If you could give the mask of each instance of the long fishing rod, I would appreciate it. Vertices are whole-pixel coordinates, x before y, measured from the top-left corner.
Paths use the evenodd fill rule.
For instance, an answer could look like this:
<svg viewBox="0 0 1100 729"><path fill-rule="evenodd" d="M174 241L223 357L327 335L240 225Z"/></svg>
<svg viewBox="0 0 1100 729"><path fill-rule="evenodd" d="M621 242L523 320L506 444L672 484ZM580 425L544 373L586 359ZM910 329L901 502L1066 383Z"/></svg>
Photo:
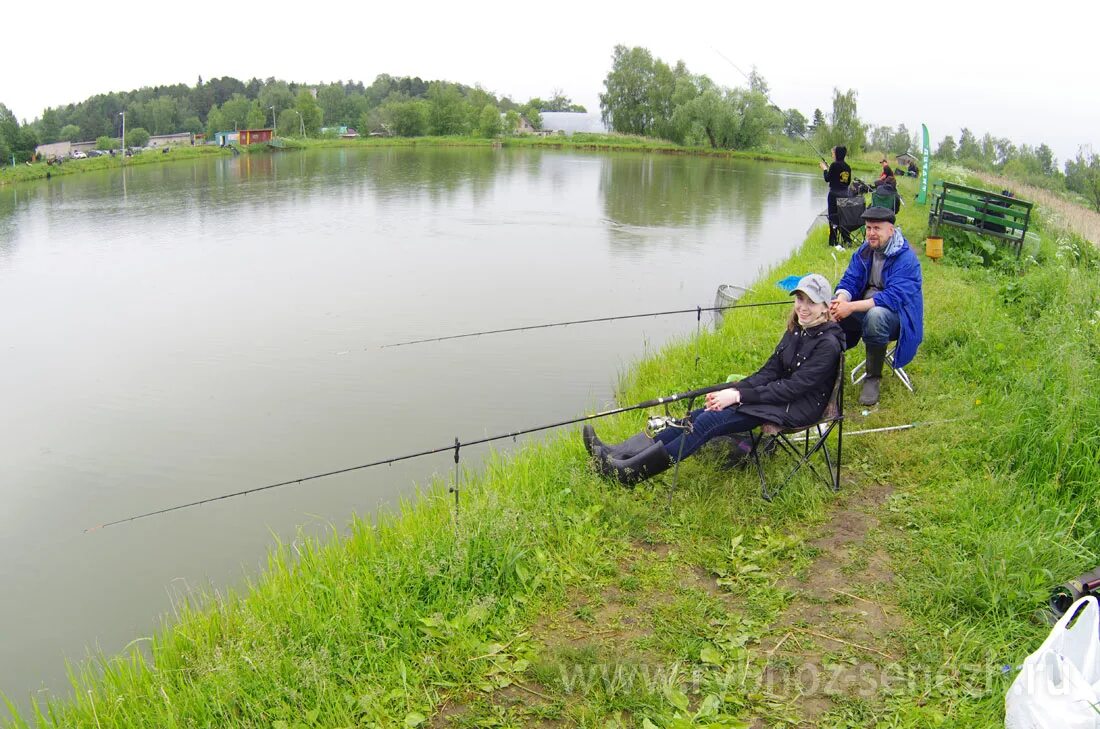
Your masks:
<svg viewBox="0 0 1100 729"><path fill-rule="evenodd" d="M380 345L380 349L480 336L582 324L594 323L688 313L695 313L699 315L703 312L782 305L788 305L792 303L788 300L745 304L736 304L718 307L702 307L637 314L603 317L507 328L428 338L405 341Z"/></svg>
<svg viewBox="0 0 1100 729"><path fill-rule="evenodd" d="M85 529L85 533L201 505L310 481L369 468L446 452L454 452L457 464L459 448L466 446L473 446L573 424L635 410L657 406L691 398L695 398L731 387L729 383L723 383L649 400L632 405L610 409L571 419L465 442L461 442L456 438L454 443L449 445L303 477L279 482L164 508L116 520Z"/></svg>
<svg viewBox="0 0 1100 729"><path fill-rule="evenodd" d="M712 50L716 53L747 79L751 85L752 81L751 75L747 74L720 51L712 46ZM828 161L823 154L806 136L803 132L798 132L799 136L810 146L824 163L828 164ZM771 105L779 109L782 109L771 98L766 92L761 91L762 94Z"/></svg>

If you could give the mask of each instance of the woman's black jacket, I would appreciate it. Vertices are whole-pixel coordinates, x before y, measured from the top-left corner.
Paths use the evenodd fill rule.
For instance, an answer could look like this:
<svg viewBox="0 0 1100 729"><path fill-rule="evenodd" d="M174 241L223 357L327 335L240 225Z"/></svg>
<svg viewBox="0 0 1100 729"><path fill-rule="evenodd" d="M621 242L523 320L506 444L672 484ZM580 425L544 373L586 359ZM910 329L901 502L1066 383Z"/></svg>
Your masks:
<svg viewBox="0 0 1100 729"><path fill-rule="evenodd" d="M732 386L740 392L741 402L740 411L786 427L806 426L817 422L823 414L836 382L839 361L844 348L844 332L838 323L829 322L806 330L796 326L794 331L785 333L771 356L759 371Z"/></svg>

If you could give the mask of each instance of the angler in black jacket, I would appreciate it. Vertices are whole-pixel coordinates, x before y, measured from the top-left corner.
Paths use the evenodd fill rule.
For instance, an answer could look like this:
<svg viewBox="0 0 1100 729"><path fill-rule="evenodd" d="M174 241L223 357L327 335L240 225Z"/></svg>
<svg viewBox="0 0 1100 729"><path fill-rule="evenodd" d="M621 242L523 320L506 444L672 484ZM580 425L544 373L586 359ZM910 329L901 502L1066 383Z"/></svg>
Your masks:
<svg viewBox="0 0 1100 729"><path fill-rule="evenodd" d="M852 242L850 232L840 226L839 214L836 199L849 197L849 186L852 181L852 173L851 168L845 161L847 150L845 146L837 146L832 149L834 160L827 168L824 162L819 163L829 187L827 199L827 210L830 229L829 240L829 245L836 245L838 241L837 237L838 231L846 245Z"/></svg>
<svg viewBox="0 0 1100 729"><path fill-rule="evenodd" d="M689 428L668 427L651 438L643 432L620 444L603 444L589 424L584 427L584 443L601 473L614 476L623 484L629 486L665 470L678 460L689 456L714 437L749 431L764 423L774 423L784 427L804 426L819 421L826 407L836 382L838 364L844 347L844 333L840 326L829 318L828 310L833 291L826 278L818 274L811 274L802 278L792 293L796 298L786 331L772 355L760 370L745 379L732 383L730 388L707 395L705 408L688 413Z"/></svg>

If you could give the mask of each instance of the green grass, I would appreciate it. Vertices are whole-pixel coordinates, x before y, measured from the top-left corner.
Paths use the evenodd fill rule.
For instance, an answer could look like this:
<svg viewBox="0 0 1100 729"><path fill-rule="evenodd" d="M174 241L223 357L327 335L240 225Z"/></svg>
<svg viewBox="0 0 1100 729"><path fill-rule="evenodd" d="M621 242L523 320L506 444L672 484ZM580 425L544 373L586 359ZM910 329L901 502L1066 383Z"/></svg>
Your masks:
<svg viewBox="0 0 1100 729"><path fill-rule="evenodd" d="M441 482L373 523L355 519L348 536L276 547L263 576L241 591L199 598L153 638L150 663L137 655L104 659L73 669L73 695L8 724L56 727L381 727L426 725L433 714L461 708L449 721L453 726L525 726L539 717L577 726L740 726L757 716L770 726L797 725L803 708L791 695L762 687L766 668L792 660L773 658L764 646L786 633L780 621L798 583L827 555L809 543L844 501L879 483L890 483L894 493L876 509L882 528L854 549L841 573L855 581L881 548L896 576L893 584L863 582L850 589L889 605L902 626L881 640L899 660L894 669L915 679L860 695L836 695L816 725L1001 727L1006 664L1017 665L1048 630L1035 616L1052 586L1097 564L1100 527L1100 269L1095 249L1039 220L1040 247L1021 264L1000 255L991 267L924 263L927 338L910 370L917 394L886 381L883 405L864 417L848 392L849 429L944 419L954 421L887 435L846 439L846 483L838 498L808 479L797 480L771 504L760 500L753 472L721 472L705 453L684 463L675 495L655 481L630 492L607 484L590 471L576 432L562 433L507 457L495 457L466 481L458 519ZM685 339L638 363L620 384L623 403L710 383L756 368L774 347L786 312L766 308L739 311L697 344ZM819 228L790 260L764 275L745 301L774 300L776 278L816 270L833 279L834 260ZM563 685L569 671L602 667L619 670L582 693ZM922 251L926 210L909 203L899 220L911 242ZM633 413L600 422L601 435L625 437L640 428L644 415ZM845 666L862 659L857 648L829 645L822 665ZM662 682L637 680L639 669L660 667ZM812 638L800 634L787 642L812 651ZM902 182L908 204L916 183Z"/></svg>

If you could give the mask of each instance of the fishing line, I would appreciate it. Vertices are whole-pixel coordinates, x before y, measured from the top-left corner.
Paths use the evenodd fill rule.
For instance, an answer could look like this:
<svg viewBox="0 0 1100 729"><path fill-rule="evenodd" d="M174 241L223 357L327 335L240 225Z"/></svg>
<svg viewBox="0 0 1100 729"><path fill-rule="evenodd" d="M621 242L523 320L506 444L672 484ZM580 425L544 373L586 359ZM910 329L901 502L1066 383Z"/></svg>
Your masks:
<svg viewBox="0 0 1100 729"><path fill-rule="evenodd" d="M752 80L751 76L743 71L719 50L712 46L712 50L722 58L749 81L751 86ZM822 161L828 164L828 161L820 150L807 138L803 132L798 132L799 136L814 150ZM760 91L767 101L774 107L781 110L782 108L772 100L766 92Z"/></svg>
<svg viewBox="0 0 1100 729"><path fill-rule="evenodd" d="M128 517L85 529L85 533L121 524L219 501L351 472L450 451L454 453L457 474L460 447L478 445L560 427L640 409L653 407L700 396L730 387L729 383L723 383L645 401L633 405L615 408L571 419L460 443L459 439L448 445L317 474L279 482L164 508ZM455 505L457 510L459 494L455 489Z"/></svg>
<svg viewBox="0 0 1100 729"><path fill-rule="evenodd" d="M380 345L380 348L389 348L464 338L573 325L604 322L678 314L696 313L699 318L702 312L721 311L732 309L750 308L783 305L791 305L791 300L743 304L736 304L718 307L703 307L636 314L585 319L515 327L404 341Z"/></svg>

